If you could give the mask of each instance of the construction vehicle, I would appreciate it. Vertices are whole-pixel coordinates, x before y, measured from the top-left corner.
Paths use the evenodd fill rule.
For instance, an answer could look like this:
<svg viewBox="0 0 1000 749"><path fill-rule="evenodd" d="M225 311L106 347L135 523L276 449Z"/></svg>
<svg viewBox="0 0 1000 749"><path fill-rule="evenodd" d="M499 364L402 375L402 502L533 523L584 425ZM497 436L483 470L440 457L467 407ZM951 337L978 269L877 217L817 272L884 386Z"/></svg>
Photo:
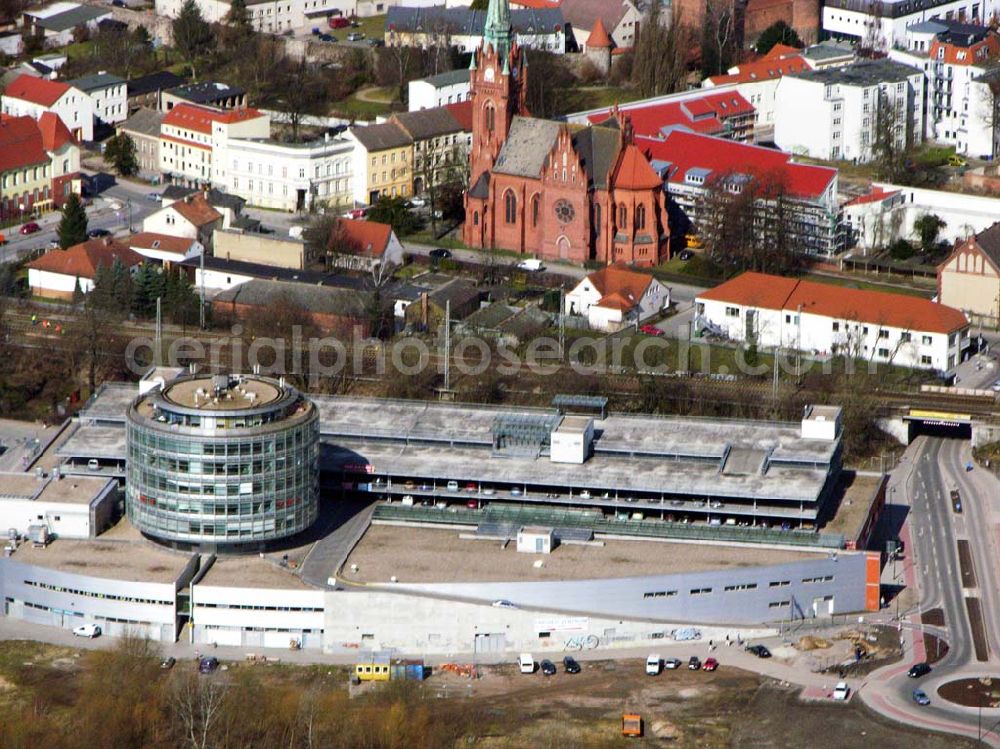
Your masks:
<svg viewBox="0 0 1000 749"><path fill-rule="evenodd" d="M641 716L639 714L627 713L622 714L622 735L626 737L641 737L643 733L643 725Z"/></svg>

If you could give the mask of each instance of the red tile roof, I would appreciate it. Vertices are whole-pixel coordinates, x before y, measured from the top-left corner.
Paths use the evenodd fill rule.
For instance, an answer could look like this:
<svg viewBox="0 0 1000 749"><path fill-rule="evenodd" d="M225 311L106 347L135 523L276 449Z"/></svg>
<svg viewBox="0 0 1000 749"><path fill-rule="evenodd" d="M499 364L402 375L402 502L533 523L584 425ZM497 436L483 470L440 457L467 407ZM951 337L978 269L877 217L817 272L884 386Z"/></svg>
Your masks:
<svg viewBox="0 0 1000 749"><path fill-rule="evenodd" d="M221 219L223 215L209 204L202 193L197 193L171 203L168 209L173 209L195 227L201 227Z"/></svg>
<svg viewBox="0 0 1000 749"><path fill-rule="evenodd" d="M128 246L110 238L92 239L64 250L53 250L28 264L28 268L75 277L93 279L98 266L111 267L117 258L128 268L141 264L144 260L142 256L132 250Z"/></svg>
<svg viewBox="0 0 1000 749"><path fill-rule="evenodd" d="M392 229L390 225L366 220L340 219L338 225L344 232L347 237L357 248L360 254L367 255L371 246L371 254L376 257L382 256L387 248L392 234Z"/></svg>
<svg viewBox="0 0 1000 749"><path fill-rule="evenodd" d="M38 120L38 124L44 148L50 152L58 151L67 144L75 144L76 142L69 130L58 115L52 112L43 112Z"/></svg>
<svg viewBox="0 0 1000 749"><path fill-rule="evenodd" d="M658 188L662 186L663 181L650 165L647 159L635 144L628 144L620 152L617 163L612 174L612 184L614 188L631 189L637 190Z"/></svg>
<svg viewBox="0 0 1000 749"><path fill-rule="evenodd" d="M947 64L965 66L982 65L995 58L1000 56L1000 37L996 32L990 31L984 39L965 46L937 38L932 41L928 55L930 60L943 62Z"/></svg>
<svg viewBox="0 0 1000 749"><path fill-rule="evenodd" d="M47 163L51 160L44 147L42 134L36 121L29 116L15 117L4 115L0 117L0 172Z"/></svg>
<svg viewBox="0 0 1000 749"><path fill-rule="evenodd" d="M65 83L46 79L26 74L22 74L10 83L4 92L4 96L32 102L45 107L50 107L69 90L70 86Z"/></svg>
<svg viewBox="0 0 1000 749"><path fill-rule="evenodd" d="M669 182L679 184L684 182L686 173L693 168L708 169L718 174L737 173L780 180L786 193L797 197L814 199L822 195L837 176L837 170L833 168L793 163L789 154L773 149L739 143L730 140L674 130L665 139L637 138L635 144L653 160L670 163Z"/></svg>
<svg viewBox="0 0 1000 749"><path fill-rule="evenodd" d="M163 119L162 124L210 134L212 130L213 123L218 122L230 124L252 120L264 115L260 111L250 108L242 108L222 111L200 106L184 103L175 105Z"/></svg>
<svg viewBox="0 0 1000 749"><path fill-rule="evenodd" d="M604 268L588 275L587 279L603 297L597 302L599 306L626 311L638 305L653 280L652 276L647 274L629 270L623 264L615 264Z"/></svg>
<svg viewBox="0 0 1000 749"><path fill-rule="evenodd" d="M586 48L608 48L613 46L609 35L601 18L597 18L590 34L586 42Z"/></svg>
<svg viewBox="0 0 1000 749"><path fill-rule="evenodd" d="M757 61L736 66L733 73L709 77L708 81L717 86L732 83L750 83L758 81L778 79L786 74L810 70L811 68L805 59L799 55L777 59L771 59L767 57Z"/></svg>
<svg viewBox="0 0 1000 749"><path fill-rule="evenodd" d="M180 237L152 232L142 232L132 236L129 240L129 246L133 248L158 250L180 254L185 254L196 240L189 238Z"/></svg>
<svg viewBox="0 0 1000 749"><path fill-rule="evenodd" d="M510 5L515 6L532 9L550 9L560 7L560 0L510 0Z"/></svg>
<svg viewBox="0 0 1000 749"><path fill-rule="evenodd" d="M664 130L679 126L705 134L724 133L726 120L736 116L751 115L754 111L753 106L737 91L709 93L688 100L635 105L622 105L618 108L630 116L635 134L659 138ZM614 114L609 110L588 116L589 121L596 124L605 121Z"/></svg>
<svg viewBox="0 0 1000 749"><path fill-rule="evenodd" d="M949 333L966 327L969 321L961 311L920 297L877 291L853 289L835 285L757 273L747 272L708 291L700 294L698 298L747 306L779 310L800 310L805 313L914 331Z"/></svg>
<svg viewBox="0 0 1000 749"><path fill-rule="evenodd" d="M465 132L472 132L472 127L473 113L471 100L466 100L461 102L445 105L445 107Z"/></svg>
<svg viewBox="0 0 1000 749"><path fill-rule="evenodd" d="M761 59L772 60L799 55L802 51L802 49L792 46L778 43L774 45ZM775 0L779 3L784 4L787 0Z"/></svg>

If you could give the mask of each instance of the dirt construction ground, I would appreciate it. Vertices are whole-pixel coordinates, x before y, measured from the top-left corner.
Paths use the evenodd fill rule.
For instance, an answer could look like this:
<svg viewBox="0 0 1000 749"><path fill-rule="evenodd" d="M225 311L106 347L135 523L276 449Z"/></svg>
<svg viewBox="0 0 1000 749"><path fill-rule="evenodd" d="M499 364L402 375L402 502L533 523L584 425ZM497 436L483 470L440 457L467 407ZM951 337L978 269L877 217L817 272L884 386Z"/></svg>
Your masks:
<svg viewBox="0 0 1000 749"><path fill-rule="evenodd" d="M972 749L974 742L910 729L877 717L855 699L846 704L802 703L796 692L743 671L722 667L715 673L689 671L686 667L654 677L643 674L643 661L587 662L581 675L565 675L561 662L556 676L520 675L512 664L485 669L477 682L438 672L424 684L434 697L454 696L482 714L482 729L475 746L497 749L532 746L552 749L622 747L675 747L693 749L783 749L787 748L850 749L869 745L881 749ZM620 723L622 711L636 711L644 717L645 735L640 741L621 738Z"/></svg>

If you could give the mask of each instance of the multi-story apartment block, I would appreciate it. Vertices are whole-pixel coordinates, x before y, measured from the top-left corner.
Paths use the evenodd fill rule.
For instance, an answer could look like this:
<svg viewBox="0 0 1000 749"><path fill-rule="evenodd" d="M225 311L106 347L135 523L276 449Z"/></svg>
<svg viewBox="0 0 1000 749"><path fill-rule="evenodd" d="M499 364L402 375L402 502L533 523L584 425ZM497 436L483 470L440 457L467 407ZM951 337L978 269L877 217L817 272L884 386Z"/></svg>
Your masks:
<svg viewBox="0 0 1000 749"><path fill-rule="evenodd" d="M26 74L22 74L12 81L3 93L2 102L3 114L14 116L29 116L36 120L40 119L43 113L50 112L56 114L70 132L78 140L93 141L94 112L93 101L87 94L66 83L38 77Z"/></svg>
<svg viewBox="0 0 1000 749"><path fill-rule="evenodd" d="M468 101L443 107L397 114L390 120L399 125L413 141L413 194L422 194L435 187L457 179L467 168L469 150L471 146L472 102Z"/></svg>
<svg viewBox="0 0 1000 749"><path fill-rule="evenodd" d="M860 62L849 66L788 74L781 78L775 95L774 142L780 149L799 155L829 160L845 160L861 163L872 161L877 139L891 137L895 148L901 153L907 146L923 141L924 129L923 114L924 76L922 71L890 60L880 59Z"/></svg>
<svg viewBox="0 0 1000 749"><path fill-rule="evenodd" d="M998 133L998 92L1000 84L1000 67L996 64L1000 55L1000 35L990 27L936 20L920 23L908 28L905 36L906 50L894 49L889 52L890 58L922 70L925 77L925 96L924 105L926 138L955 148L956 152L990 160L1000 152Z"/></svg>
<svg viewBox="0 0 1000 749"><path fill-rule="evenodd" d="M109 125L124 121L128 116L127 93L127 85L125 80L117 76L102 71L96 74L69 81L70 85L86 94L92 101L94 117L100 122Z"/></svg>
<svg viewBox="0 0 1000 749"><path fill-rule="evenodd" d="M352 169L354 201L365 204L375 203L380 197L407 197L413 194L413 139L397 122L389 122L366 126L354 126L347 131L346 137L354 143L354 161Z"/></svg>
<svg viewBox="0 0 1000 749"><path fill-rule="evenodd" d="M1000 0L825 0L822 10L822 29L831 37L856 41L862 46L884 54L893 48L905 46L903 42L908 28L923 22L937 20L952 20L971 23L986 23L1000 11Z"/></svg>
<svg viewBox="0 0 1000 749"><path fill-rule="evenodd" d="M216 184L227 185L225 151L230 138L268 138L270 134L270 118L255 109L236 109L223 111L186 104L178 104L169 111L162 121L160 139L160 169L168 181L193 186Z"/></svg>
<svg viewBox="0 0 1000 749"><path fill-rule="evenodd" d="M19 219L34 213L60 207L68 194L80 191L80 166L79 147L62 121L54 113L44 112L37 121L27 116L0 116L0 220Z"/></svg>
<svg viewBox="0 0 1000 749"><path fill-rule="evenodd" d="M226 183L217 183L219 187L246 200L251 205L289 211L307 211L316 203L338 206L349 205L354 199L352 177L354 142L346 138L332 138L327 135L322 139L301 143L286 143L264 138L236 138L229 141L227 147L228 174Z"/></svg>

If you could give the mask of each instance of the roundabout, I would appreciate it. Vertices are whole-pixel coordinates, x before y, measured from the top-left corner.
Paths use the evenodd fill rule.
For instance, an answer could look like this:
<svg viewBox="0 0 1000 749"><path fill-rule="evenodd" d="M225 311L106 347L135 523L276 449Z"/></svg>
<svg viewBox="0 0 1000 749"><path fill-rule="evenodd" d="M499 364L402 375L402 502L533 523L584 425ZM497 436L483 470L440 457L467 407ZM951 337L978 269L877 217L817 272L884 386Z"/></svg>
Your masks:
<svg viewBox="0 0 1000 749"><path fill-rule="evenodd" d="M1000 677L980 676L953 680L941 684L937 689L937 694L944 700L963 707L980 708L1000 708Z"/></svg>

